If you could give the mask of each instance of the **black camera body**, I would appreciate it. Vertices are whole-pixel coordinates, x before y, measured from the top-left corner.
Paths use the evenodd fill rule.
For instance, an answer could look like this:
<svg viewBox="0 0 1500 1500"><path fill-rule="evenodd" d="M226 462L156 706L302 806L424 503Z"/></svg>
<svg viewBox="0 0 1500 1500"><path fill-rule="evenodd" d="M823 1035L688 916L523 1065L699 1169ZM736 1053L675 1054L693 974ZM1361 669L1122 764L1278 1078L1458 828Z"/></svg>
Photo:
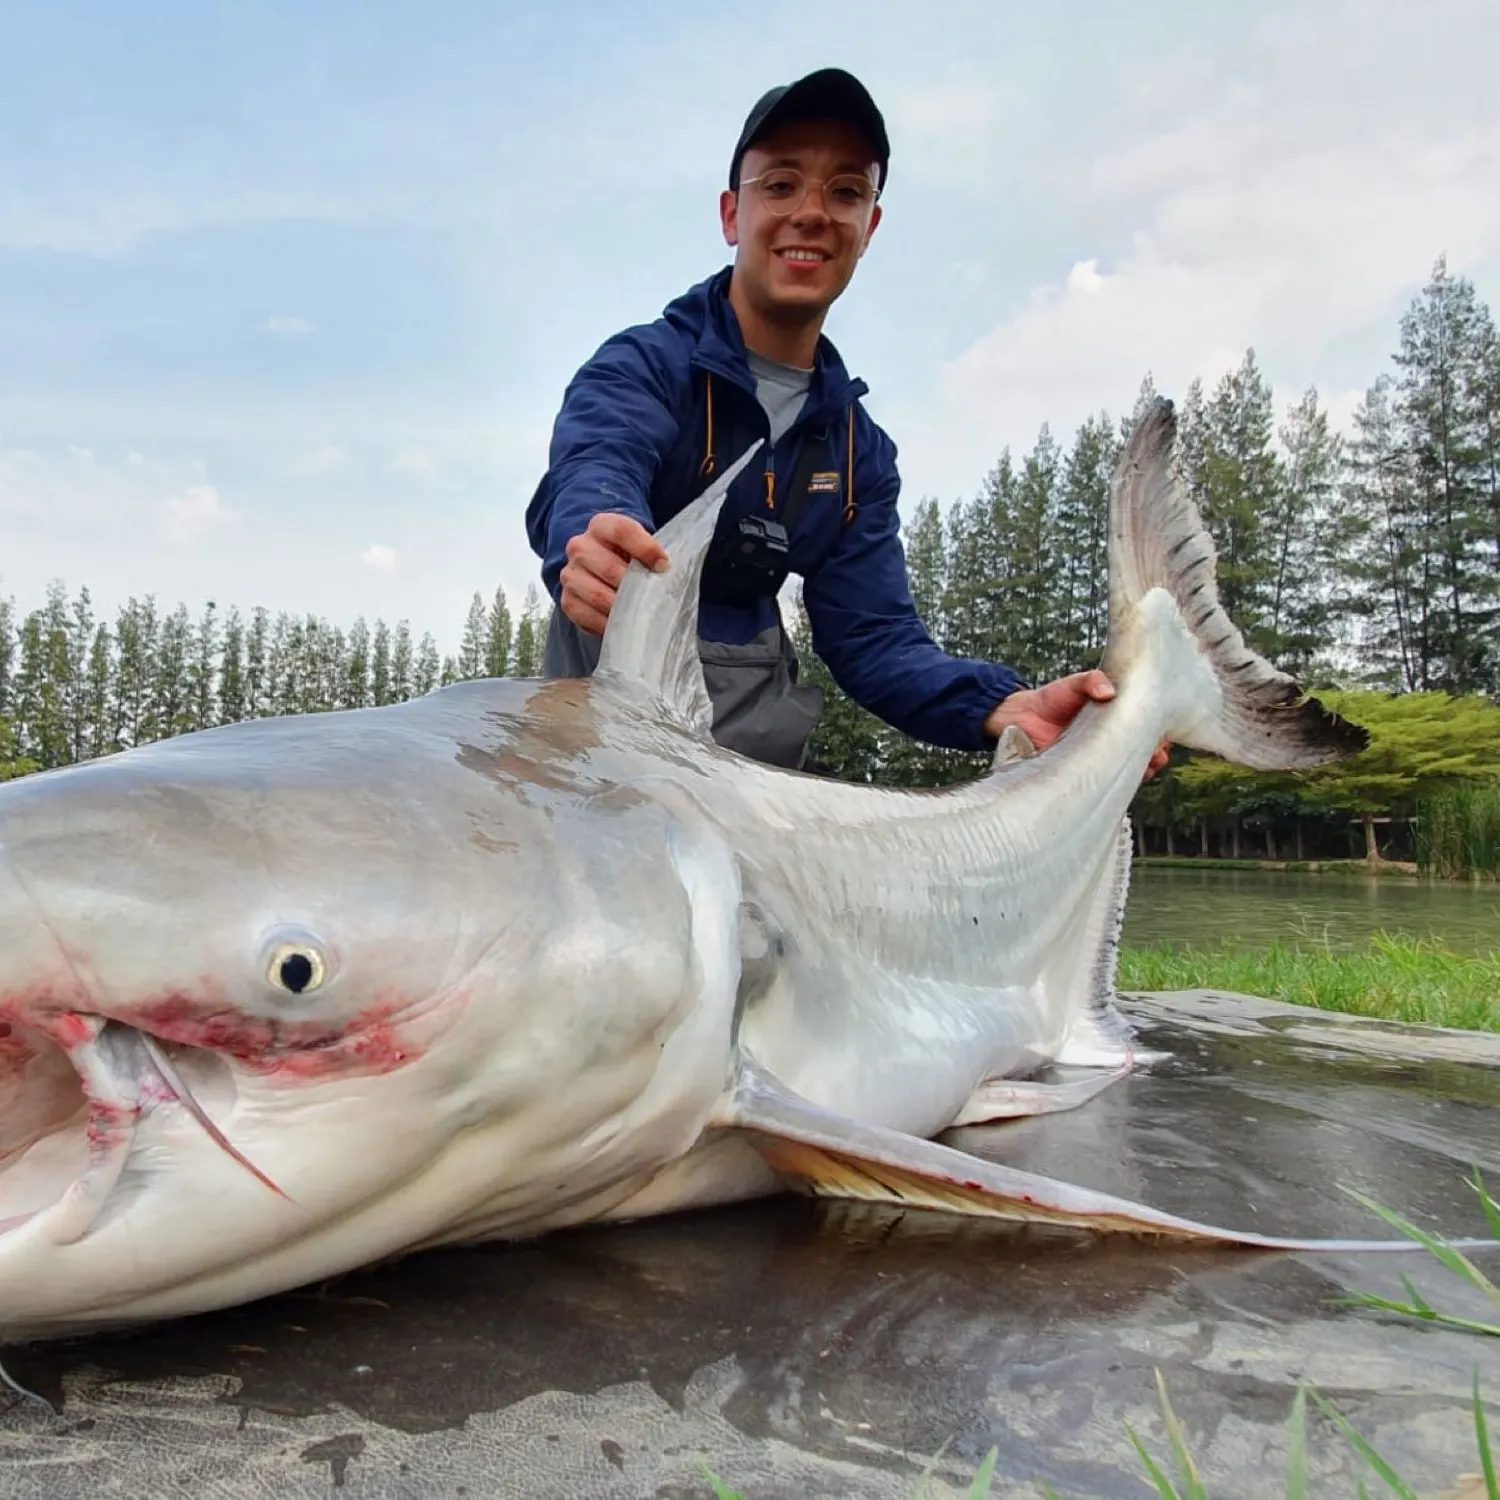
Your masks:
<svg viewBox="0 0 1500 1500"><path fill-rule="evenodd" d="M747 603L756 598L775 595L789 574L788 560L789 548L787 528L781 523L763 516L750 515L741 518L733 532L715 538L705 561L703 584L705 591L726 602Z"/></svg>

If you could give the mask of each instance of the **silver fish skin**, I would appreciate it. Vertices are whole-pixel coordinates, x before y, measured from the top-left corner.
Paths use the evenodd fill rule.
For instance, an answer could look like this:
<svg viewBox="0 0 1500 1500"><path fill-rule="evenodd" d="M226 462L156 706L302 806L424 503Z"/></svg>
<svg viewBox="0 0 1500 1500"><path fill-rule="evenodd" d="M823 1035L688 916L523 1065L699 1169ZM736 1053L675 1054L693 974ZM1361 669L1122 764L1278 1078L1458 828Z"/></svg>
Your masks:
<svg viewBox="0 0 1500 1500"><path fill-rule="evenodd" d="M1362 737L1249 650L1216 601L1212 547L1175 470L1173 411L1160 401L1137 424L1111 486L1109 672L1119 690L1038 755L1020 734L1005 736L988 776L937 792L856 786L756 764L713 743L696 639L698 579L726 488L754 449L660 533L672 564L662 575L631 567L619 594L590 680L466 682L396 706L230 724L0 786L0 1339L14 1341L173 1317L264 1296L411 1251L723 1203L789 1187L941 1209L1251 1244L1266 1241L993 1166L931 1140L954 1124L1076 1106L1131 1066L1133 1038L1114 1004L1114 958L1130 865L1127 809L1156 744L1167 738L1259 767L1309 766L1360 748ZM1097 1071L1097 1083L1057 1087L1027 1081L1049 1063Z"/></svg>

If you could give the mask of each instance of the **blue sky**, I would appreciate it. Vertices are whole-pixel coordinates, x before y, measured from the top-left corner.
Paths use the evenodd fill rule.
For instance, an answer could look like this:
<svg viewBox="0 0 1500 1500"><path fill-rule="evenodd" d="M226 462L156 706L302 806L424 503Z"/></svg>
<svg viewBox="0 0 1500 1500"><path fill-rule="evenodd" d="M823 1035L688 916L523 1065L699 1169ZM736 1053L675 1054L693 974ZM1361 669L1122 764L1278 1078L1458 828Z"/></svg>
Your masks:
<svg viewBox="0 0 1500 1500"><path fill-rule="evenodd" d="M1428 0L1420 23L1399 0L1270 4L760 4L752 12L682 4L163 4L0 3L0 592L32 608L51 578L88 586L106 611L132 592L176 600L407 619L453 649L471 593L504 584L516 604L537 570L521 525L565 380L597 344L727 261L715 207L730 147L747 107L767 85L829 62L857 71L885 109L894 144L885 222L827 330L871 388L870 408L899 444L907 499L969 495L1005 445L1024 451L1045 419L1065 438L1088 412L1127 409L1147 368L1169 395L1197 374L1211 383L1252 344L1275 383L1279 410L1315 383L1342 421L1391 353L1400 313L1443 251L1500 313L1500 114L1491 73L1500 49L1500 8L1486 0Z"/></svg>

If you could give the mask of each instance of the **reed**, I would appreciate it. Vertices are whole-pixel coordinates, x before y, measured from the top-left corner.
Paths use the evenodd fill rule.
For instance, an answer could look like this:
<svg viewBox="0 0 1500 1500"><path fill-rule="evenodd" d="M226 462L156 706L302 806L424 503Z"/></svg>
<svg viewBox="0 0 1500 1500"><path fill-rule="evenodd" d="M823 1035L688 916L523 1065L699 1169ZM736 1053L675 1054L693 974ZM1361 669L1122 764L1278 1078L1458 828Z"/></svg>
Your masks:
<svg viewBox="0 0 1500 1500"><path fill-rule="evenodd" d="M1421 802L1415 824L1415 859L1421 873L1444 878L1500 878L1500 782L1489 781L1452 787L1432 794Z"/></svg>

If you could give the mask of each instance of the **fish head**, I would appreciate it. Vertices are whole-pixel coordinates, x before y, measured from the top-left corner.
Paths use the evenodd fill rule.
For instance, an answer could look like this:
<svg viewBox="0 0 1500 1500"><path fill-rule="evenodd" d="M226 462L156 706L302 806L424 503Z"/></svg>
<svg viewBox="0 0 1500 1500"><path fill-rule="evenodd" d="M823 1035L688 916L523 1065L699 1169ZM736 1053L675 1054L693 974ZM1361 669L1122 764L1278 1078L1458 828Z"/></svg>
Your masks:
<svg viewBox="0 0 1500 1500"><path fill-rule="evenodd" d="M236 726L16 782L0 790L0 1339L174 1315L282 1290L478 1227L545 1216L556 1203L608 1187L689 1141L722 1082L733 982L708 1020L694 909L670 817L643 796L579 796L555 770L549 779L437 738L430 755L392 720L362 719L359 741L345 743L331 715Z"/></svg>

